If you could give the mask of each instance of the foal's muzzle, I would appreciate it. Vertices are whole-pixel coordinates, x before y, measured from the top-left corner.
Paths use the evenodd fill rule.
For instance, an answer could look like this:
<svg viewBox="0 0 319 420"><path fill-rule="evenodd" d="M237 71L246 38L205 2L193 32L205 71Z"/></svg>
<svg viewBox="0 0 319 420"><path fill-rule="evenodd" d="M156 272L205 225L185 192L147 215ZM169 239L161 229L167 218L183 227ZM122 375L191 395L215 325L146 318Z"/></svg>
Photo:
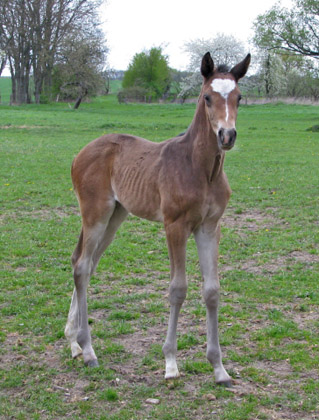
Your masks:
<svg viewBox="0 0 319 420"><path fill-rule="evenodd" d="M234 145L236 138L237 134L236 129L232 128L233 129L228 129L221 128L218 132L218 141L220 145L223 150L230 150Z"/></svg>

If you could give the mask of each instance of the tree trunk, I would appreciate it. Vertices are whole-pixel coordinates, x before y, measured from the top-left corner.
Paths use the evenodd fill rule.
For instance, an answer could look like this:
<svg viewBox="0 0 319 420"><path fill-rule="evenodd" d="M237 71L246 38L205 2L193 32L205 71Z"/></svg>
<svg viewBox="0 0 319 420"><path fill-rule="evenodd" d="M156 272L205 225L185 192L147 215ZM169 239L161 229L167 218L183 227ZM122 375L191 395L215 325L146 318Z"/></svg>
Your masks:
<svg viewBox="0 0 319 420"><path fill-rule="evenodd" d="M78 109L82 101L83 97L81 94L77 99L74 106L74 109Z"/></svg>
<svg viewBox="0 0 319 420"><path fill-rule="evenodd" d="M79 97L78 97L74 106L74 109L78 109L83 99L87 94L88 93L88 89L87 88L80 85L80 90L81 88L79 95Z"/></svg>
<svg viewBox="0 0 319 420"><path fill-rule="evenodd" d="M10 105L15 104L16 102L16 83L16 79L15 74L11 57L9 57L10 70L11 76L11 86Z"/></svg>
<svg viewBox="0 0 319 420"><path fill-rule="evenodd" d="M0 77L6 65L7 59L7 57L5 57L1 59L0 70Z"/></svg>

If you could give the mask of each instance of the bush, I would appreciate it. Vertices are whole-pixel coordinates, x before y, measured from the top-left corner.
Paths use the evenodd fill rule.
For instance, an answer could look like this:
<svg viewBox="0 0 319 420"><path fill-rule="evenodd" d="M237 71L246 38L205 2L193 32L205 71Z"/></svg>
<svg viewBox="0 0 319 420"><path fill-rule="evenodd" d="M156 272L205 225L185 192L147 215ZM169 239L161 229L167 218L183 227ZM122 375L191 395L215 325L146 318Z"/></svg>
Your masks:
<svg viewBox="0 0 319 420"><path fill-rule="evenodd" d="M138 86L133 86L135 87L131 87L120 90L117 95L119 103L134 102L151 102L152 98L152 96L148 91L148 90L142 87Z"/></svg>
<svg viewBox="0 0 319 420"><path fill-rule="evenodd" d="M171 72L168 65L168 59L162 53L162 49L153 47L150 51L141 52L141 53L135 55L127 70L124 74L122 85L125 91L128 89L133 89L140 88L144 89L144 94L147 98L142 100L147 101L158 99L164 96L169 91L171 80ZM137 91L139 97L141 92ZM132 91L128 91L130 94Z"/></svg>

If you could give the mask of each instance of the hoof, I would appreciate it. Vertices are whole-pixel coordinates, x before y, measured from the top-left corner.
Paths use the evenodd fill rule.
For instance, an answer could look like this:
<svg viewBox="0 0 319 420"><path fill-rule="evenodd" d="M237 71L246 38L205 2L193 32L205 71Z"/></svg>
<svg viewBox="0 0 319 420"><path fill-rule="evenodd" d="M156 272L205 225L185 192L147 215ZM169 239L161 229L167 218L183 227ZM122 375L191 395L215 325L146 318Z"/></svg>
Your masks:
<svg viewBox="0 0 319 420"><path fill-rule="evenodd" d="M93 368L93 367L97 367L99 366L98 361L97 359L92 359L94 360L90 360L84 364L87 366Z"/></svg>
<svg viewBox="0 0 319 420"><path fill-rule="evenodd" d="M166 370L165 376L165 380L171 380L176 379L180 377L180 374L177 368L177 366L172 366L174 367L168 367Z"/></svg>
<svg viewBox="0 0 319 420"><path fill-rule="evenodd" d="M226 388L231 388L233 387L233 383L232 380L229 380L225 381L217 382L217 385L222 386Z"/></svg>
<svg viewBox="0 0 319 420"><path fill-rule="evenodd" d="M165 379L167 380L171 379L175 379L179 377L180 375L176 362L175 358L168 358L168 359L166 362L165 375Z"/></svg>
<svg viewBox="0 0 319 420"><path fill-rule="evenodd" d="M169 381L170 380L178 379L180 376L179 372L175 373L176 374L171 373L165 374L165 380Z"/></svg>
<svg viewBox="0 0 319 420"><path fill-rule="evenodd" d="M80 346L79 347L78 343L76 343L71 345L72 358L75 359L80 356L82 355L82 350Z"/></svg>

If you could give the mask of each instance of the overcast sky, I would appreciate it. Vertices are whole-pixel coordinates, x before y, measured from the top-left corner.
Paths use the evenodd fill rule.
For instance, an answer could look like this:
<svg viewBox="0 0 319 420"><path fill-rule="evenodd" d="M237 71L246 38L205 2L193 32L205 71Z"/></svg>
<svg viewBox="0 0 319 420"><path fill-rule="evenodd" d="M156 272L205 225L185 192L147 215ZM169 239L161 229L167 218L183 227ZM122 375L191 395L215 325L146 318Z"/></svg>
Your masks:
<svg viewBox="0 0 319 420"><path fill-rule="evenodd" d="M278 1L276 0L192 0L107 0L106 4L102 9L102 18L110 51L108 59L111 68L125 70L135 54L145 49L149 49L154 46L164 46L164 52L169 58L169 63L171 67L181 70L186 69L188 62L188 55L182 50L185 42L199 38L207 39L212 38L219 32L233 35L245 43L248 51L250 49L248 41L253 35L253 23L258 14L264 13ZM291 5L291 0L282 0L281 3L285 6Z"/></svg>

